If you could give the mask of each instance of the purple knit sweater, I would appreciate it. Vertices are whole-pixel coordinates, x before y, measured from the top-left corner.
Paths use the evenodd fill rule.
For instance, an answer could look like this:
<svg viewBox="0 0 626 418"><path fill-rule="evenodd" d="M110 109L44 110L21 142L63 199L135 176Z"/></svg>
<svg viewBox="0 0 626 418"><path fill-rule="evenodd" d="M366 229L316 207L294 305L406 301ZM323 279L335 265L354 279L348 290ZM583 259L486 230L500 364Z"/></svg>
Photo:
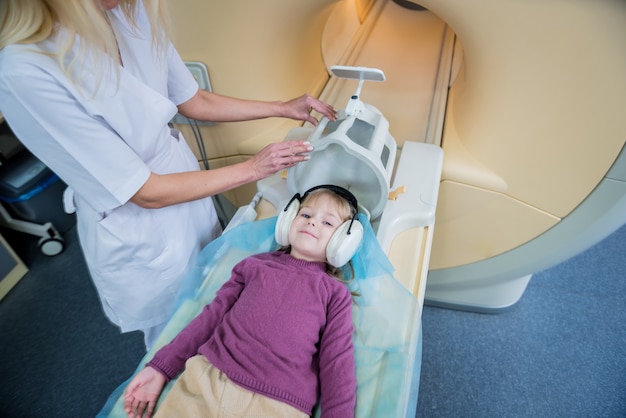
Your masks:
<svg viewBox="0 0 626 418"><path fill-rule="evenodd" d="M289 404L309 415L320 398L322 417L353 418L356 399L356 385L354 351L352 340L353 327L351 310L352 298L346 286L326 273L324 263L300 260L282 252L272 252L246 258L234 267L231 278L218 291L214 300L167 345L160 349L148 364L162 373L169 379L176 377L184 368L185 361L199 352L234 382L252 391Z"/></svg>

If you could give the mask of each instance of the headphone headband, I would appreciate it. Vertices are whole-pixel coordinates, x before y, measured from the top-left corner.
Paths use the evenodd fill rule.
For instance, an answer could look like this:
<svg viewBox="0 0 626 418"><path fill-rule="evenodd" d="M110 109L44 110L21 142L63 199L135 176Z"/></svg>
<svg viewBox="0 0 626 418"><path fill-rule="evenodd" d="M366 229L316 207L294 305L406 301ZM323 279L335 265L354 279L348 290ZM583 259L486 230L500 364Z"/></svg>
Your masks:
<svg viewBox="0 0 626 418"><path fill-rule="evenodd" d="M295 194L292 198L289 203L291 203L294 199L298 199L301 202L312 192L319 189L326 189L331 191L343 198L349 203L353 212L353 219L358 212L358 205L356 197L348 190L340 186L333 185L329 184L315 186L309 189L301 196L299 194Z"/></svg>

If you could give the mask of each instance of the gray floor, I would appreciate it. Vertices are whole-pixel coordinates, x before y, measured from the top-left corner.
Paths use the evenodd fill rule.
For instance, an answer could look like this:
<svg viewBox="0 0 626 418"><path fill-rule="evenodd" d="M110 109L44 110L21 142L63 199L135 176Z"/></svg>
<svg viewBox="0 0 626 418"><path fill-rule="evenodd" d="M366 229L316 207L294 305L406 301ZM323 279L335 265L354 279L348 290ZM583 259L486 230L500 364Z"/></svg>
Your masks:
<svg viewBox="0 0 626 418"><path fill-rule="evenodd" d="M510 310L497 315L477 314L426 307L423 316L423 359L417 417L626 417L626 226L622 228L600 244L561 265L535 275L521 301ZM79 250L74 229L66 234L67 249L57 257L47 258L28 245L22 250L31 270L0 303L0 417L94 417L112 391L132 373L143 353L142 337L138 333L122 334L105 319Z"/></svg>
<svg viewBox="0 0 626 418"><path fill-rule="evenodd" d="M534 275L523 297L511 310L495 315L470 313L426 307L423 316L423 363L417 417L562 417L566 418L581 417L626 417L626 225L596 246L558 266Z"/></svg>
<svg viewBox="0 0 626 418"><path fill-rule="evenodd" d="M38 252L30 239L18 235L16 245L31 270L0 303L0 412L0 416L13 418L94 417L114 389L131 374L144 353L143 338L139 333L123 334L105 318L93 285L88 276L84 260L80 251L74 229L65 234L66 248L62 254L50 258Z"/></svg>

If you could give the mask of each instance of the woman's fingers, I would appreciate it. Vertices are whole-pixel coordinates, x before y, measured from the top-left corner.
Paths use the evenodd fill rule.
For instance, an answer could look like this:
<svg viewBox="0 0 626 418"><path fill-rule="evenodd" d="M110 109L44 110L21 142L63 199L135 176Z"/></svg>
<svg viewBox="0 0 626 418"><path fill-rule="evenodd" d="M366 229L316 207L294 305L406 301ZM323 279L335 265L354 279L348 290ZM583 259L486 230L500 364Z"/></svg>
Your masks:
<svg viewBox="0 0 626 418"><path fill-rule="evenodd" d="M283 152L285 156L291 156L302 155L307 156L313 149L309 142L293 141L287 141L283 144L288 145L283 148Z"/></svg>
<svg viewBox="0 0 626 418"><path fill-rule="evenodd" d="M259 179L267 177L281 170L295 165L310 158L308 154L313 151L313 147L306 141L286 141L278 143L270 144L263 149L251 159L255 172Z"/></svg>
<svg viewBox="0 0 626 418"><path fill-rule="evenodd" d="M310 114L314 110L332 121L336 120L337 115L335 110L332 106L317 99L308 94L303 95L284 103L287 109L285 115L285 116L293 119L306 121L309 122L315 126L318 124L318 120Z"/></svg>

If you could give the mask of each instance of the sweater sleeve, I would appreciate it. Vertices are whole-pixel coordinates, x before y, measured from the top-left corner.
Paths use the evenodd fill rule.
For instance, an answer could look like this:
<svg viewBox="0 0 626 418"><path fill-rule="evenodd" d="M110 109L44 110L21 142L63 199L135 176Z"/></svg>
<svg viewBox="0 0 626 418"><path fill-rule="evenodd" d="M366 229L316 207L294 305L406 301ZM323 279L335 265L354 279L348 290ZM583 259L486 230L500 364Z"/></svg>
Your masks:
<svg viewBox="0 0 626 418"><path fill-rule="evenodd" d="M168 380L174 379L183 369L187 360L197 354L199 347L208 341L219 324L238 298L245 285L243 272L245 263L245 259L234 267L230 278L218 291L213 301L204 307L200 314L193 319L185 328L178 333L170 343L161 348L147 365L159 370Z"/></svg>
<svg viewBox="0 0 626 418"><path fill-rule="evenodd" d="M321 337L319 361L320 365L321 413L322 418L347 417L354 417L356 401L356 379L354 349L352 339L353 330L352 317L352 297L345 286L342 291L334 294L328 306L327 321Z"/></svg>

